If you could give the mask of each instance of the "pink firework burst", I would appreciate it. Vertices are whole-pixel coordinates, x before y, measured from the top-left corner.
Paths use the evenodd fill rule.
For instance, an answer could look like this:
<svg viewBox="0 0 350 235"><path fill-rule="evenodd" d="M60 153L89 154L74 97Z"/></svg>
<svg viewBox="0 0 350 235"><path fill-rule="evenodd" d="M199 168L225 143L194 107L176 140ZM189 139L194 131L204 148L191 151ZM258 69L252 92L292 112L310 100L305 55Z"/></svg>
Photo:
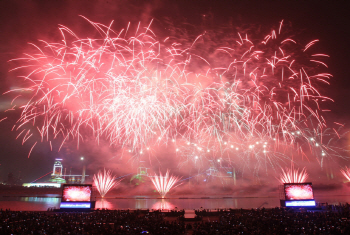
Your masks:
<svg viewBox="0 0 350 235"><path fill-rule="evenodd" d="M142 155L148 149L158 145L169 146L169 151L174 151L182 162L191 160L197 168L214 159L225 157L227 162L236 162L240 158L243 164L252 160L258 164L263 160L273 165L287 158L285 151L311 152L322 164L325 157L342 155L330 143L335 140L332 128L328 128L322 114L322 103L330 99L316 89L323 84L328 85L332 75L327 72L327 65L323 61L329 57L316 51L317 39L305 44L299 43L297 38L290 37L282 32L283 20L278 28L256 38L252 38L247 34L226 35L215 41L216 32L209 31L193 40L182 36L162 38L156 36L149 25L143 28L139 24L136 31L131 33L130 27L116 31L111 27L85 19L94 27L91 37L81 38L66 26L59 27L63 40L52 42L40 41L39 45L33 45L38 52L12 60L18 67L14 68L24 80L24 85L9 92L15 93L12 109L20 109L21 113L14 127L23 143L39 135L42 142L61 141L60 149L67 141L74 139L79 147L84 135L96 139L97 143L102 139L117 147L126 148L135 155ZM189 154L188 142L197 155ZM31 150L36 146L37 140Z"/></svg>
<svg viewBox="0 0 350 235"><path fill-rule="evenodd" d="M72 186L65 188L63 192L63 200L66 201L90 201L91 194L91 190L90 187L86 186Z"/></svg>
<svg viewBox="0 0 350 235"><path fill-rule="evenodd" d="M348 167L344 167L346 168L340 170L340 171L347 180L350 181L350 169Z"/></svg>
<svg viewBox="0 0 350 235"><path fill-rule="evenodd" d="M173 176L169 176L169 171L168 169L164 177L160 171L160 176L154 175L156 176L151 176L150 178L156 189L163 199L165 196L170 190L180 179L179 177Z"/></svg>
<svg viewBox="0 0 350 235"><path fill-rule="evenodd" d="M305 182L308 177L305 166L300 172L299 169L294 169L294 165L292 165L291 168L286 168L285 170L282 168L281 167L282 172L279 179L282 184L287 183L301 183Z"/></svg>
<svg viewBox="0 0 350 235"><path fill-rule="evenodd" d="M311 185L302 185L304 186L298 185L290 185L285 189L286 191L286 198L293 200L302 199L313 199L313 191Z"/></svg>
<svg viewBox="0 0 350 235"><path fill-rule="evenodd" d="M103 197L108 193L109 189L110 190L114 187L118 185L121 182L115 180L115 177L109 169L107 172L105 168L104 171L99 171L97 175L95 174L93 178L94 182L102 198Z"/></svg>

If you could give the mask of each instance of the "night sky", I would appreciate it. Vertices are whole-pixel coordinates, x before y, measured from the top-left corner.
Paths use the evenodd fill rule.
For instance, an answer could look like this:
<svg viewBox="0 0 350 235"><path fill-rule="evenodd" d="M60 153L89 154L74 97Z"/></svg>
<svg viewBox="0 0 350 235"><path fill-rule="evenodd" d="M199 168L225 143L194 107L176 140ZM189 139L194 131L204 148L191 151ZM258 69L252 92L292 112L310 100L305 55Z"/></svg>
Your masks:
<svg viewBox="0 0 350 235"><path fill-rule="evenodd" d="M30 49L28 42L37 43L39 38L50 42L61 39L58 28L59 24L67 26L79 35L85 36L91 27L78 15L82 15L95 22L99 22L107 25L114 19L114 28L119 30L124 27L130 22L135 25L139 22L146 25L153 19L152 29L161 37L165 36L166 21L172 21L174 25L181 27L185 24L197 25L195 34L201 34L205 30L231 23L238 26L247 25L261 25L266 33L282 20L301 36L305 42L320 38L319 47L320 52L330 55L330 59L326 61L329 67L328 72L332 74L331 85L324 87L323 93L334 99L334 103L329 102L327 107L332 110L327 116L327 123L337 122L345 125L345 129L349 129L350 105L349 52L350 7L343 1L191 1L172 1L168 0L140 1L113 0L87 1L78 0L72 1L33 1L2 0L0 4L0 92L4 93L16 85L16 75L8 71L16 65L7 61L19 57ZM6 180L7 175L10 171L16 176L20 174L24 182L30 182L51 171L54 158L59 157L63 158L65 167L71 167L74 173L80 173L82 165L79 158L84 155L89 175L92 174L102 167L113 164L116 172L123 174L136 170L136 165L123 159L119 164L114 150L102 142L100 146L88 147L83 147L78 150L73 142L60 152L55 151L51 152L47 143L39 143L28 159L28 153L34 141L33 139L22 145L20 140L15 139L18 133L10 131L18 116L18 112L3 112L10 107L11 96L3 95L0 99L0 120L5 117L9 117L0 124L0 181ZM336 185L344 180L339 172L340 166L350 165L349 161L334 159L333 163L328 166L334 170L325 172L316 161L306 162L312 182L318 180L314 177L318 174L334 173L337 177L327 183ZM343 148L347 149L349 143L346 139L342 142ZM128 165L125 169L124 164Z"/></svg>

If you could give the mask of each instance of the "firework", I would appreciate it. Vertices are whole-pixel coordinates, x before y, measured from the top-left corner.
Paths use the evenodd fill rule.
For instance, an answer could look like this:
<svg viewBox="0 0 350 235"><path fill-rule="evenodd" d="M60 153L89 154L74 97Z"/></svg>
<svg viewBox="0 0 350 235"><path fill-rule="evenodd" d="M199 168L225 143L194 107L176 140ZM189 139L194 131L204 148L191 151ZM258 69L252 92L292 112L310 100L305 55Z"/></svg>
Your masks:
<svg viewBox="0 0 350 235"><path fill-rule="evenodd" d="M115 177L109 169L107 172L105 168L104 171L99 171L97 175L95 173L93 178L94 182L94 183L102 198L103 197L108 193L109 189L110 190L114 187L119 184L120 181L116 181L115 178Z"/></svg>
<svg viewBox="0 0 350 235"><path fill-rule="evenodd" d="M66 201L90 201L91 194L91 190L90 187L86 186L71 186L64 188L63 196L63 200Z"/></svg>
<svg viewBox="0 0 350 235"><path fill-rule="evenodd" d="M160 171L159 177L158 175L152 176L150 178L156 189L158 191L162 198L164 198L166 195L174 185L178 182L180 178L173 176L169 176L169 171L167 171L164 177Z"/></svg>
<svg viewBox="0 0 350 235"><path fill-rule="evenodd" d="M309 199L313 199L313 193L312 186L310 185L289 185L285 188L286 198L290 200L294 200L303 199L301 200Z"/></svg>
<svg viewBox="0 0 350 235"><path fill-rule="evenodd" d="M347 180L350 181L350 169L348 167L344 167L346 168L340 170L340 171Z"/></svg>
<svg viewBox="0 0 350 235"><path fill-rule="evenodd" d="M294 169L294 165L292 165L291 168L286 168L284 171L281 167L282 174L281 172L280 179L279 179L282 184L289 183L304 183L308 177L305 166L300 172L299 169Z"/></svg>
<svg viewBox="0 0 350 235"><path fill-rule="evenodd" d="M140 155L153 146L174 144L176 151L182 162L191 161L199 168L206 159L212 161L225 158L225 162L236 162L239 158L245 166L250 162L275 164L280 160L289 159L284 152L295 149L302 155L306 153L305 148L311 148L321 163L325 157L342 155L326 144L326 123L322 115L322 101L331 100L315 88L328 83L332 75L327 73L327 66L323 60L327 55L313 52L318 40L302 45L295 39L284 35L281 29L283 24L260 39L252 39L237 32L236 41L231 34L221 40L209 40L214 33L209 31L190 43L179 43L174 39L158 40L149 25L142 30L139 25L131 37L129 30L114 31L111 26L87 21L102 35L98 38L80 38L66 26L59 27L64 40L57 42L41 41L42 45L34 45L38 52L15 60L24 64L14 70L30 70L24 77L26 85L11 92L23 91L23 96L29 97L27 102L20 106L22 112L14 128L24 143L38 132L42 141L62 140L61 148L69 139L75 139L79 145L84 136L93 136L98 143L101 138L108 140L111 145L124 147L135 155ZM197 152L186 150L187 143L196 144ZM178 41L189 41L186 37ZM202 150L211 151L204 154Z"/></svg>

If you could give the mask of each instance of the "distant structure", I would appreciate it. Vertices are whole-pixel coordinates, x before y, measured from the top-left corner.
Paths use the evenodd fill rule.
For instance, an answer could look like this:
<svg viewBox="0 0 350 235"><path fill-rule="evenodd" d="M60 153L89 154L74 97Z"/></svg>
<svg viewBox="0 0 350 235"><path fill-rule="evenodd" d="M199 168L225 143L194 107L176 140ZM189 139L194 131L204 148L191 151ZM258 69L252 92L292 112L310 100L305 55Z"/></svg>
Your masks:
<svg viewBox="0 0 350 235"><path fill-rule="evenodd" d="M57 177L62 177L62 167L63 169L62 162L61 164L62 159L56 158L54 164L53 168L53 172L52 176Z"/></svg>
<svg viewBox="0 0 350 235"><path fill-rule="evenodd" d="M58 158L56 158L54 163L52 177L49 181L51 182L60 183L66 183L66 180L63 178L61 177L63 176L62 173L63 167L62 163L62 159Z"/></svg>
<svg viewBox="0 0 350 235"><path fill-rule="evenodd" d="M141 176L148 176L148 171L147 173L148 168L144 167L139 167L137 171L137 174Z"/></svg>
<svg viewBox="0 0 350 235"><path fill-rule="evenodd" d="M84 164L83 168L81 182L82 184L85 183L85 179L86 173L85 175L86 170L86 166Z"/></svg>
<svg viewBox="0 0 350 235"><path fill-rule="evenodd" d="M18 177L15 177L12 172L10 172L7 177L7 179L4 183L7 185L21 185L21 181L22 181L20 174L20 171Z"/></svg>
<svg viewBox="0 0 350 235"><path fill-rule="evenodd" d="M217 171L216 167L210 167L207 171L206 169L206 174L209 176L218 176L218 169Z"/></svg>
<svg viewBox="0 0 350 235"><path fill-rule="evenodd" d="M64 160L60 158L55 158L55 159L51 176L51 179L47 182L38 182L38 180L42 179L42 178L51 173L51 172L48 173L42 176L30 183L26 183L22 184L23 186L28 187L56 187L60 188L62 183L63 184L67 183L74 184L80 184L85 183L85 178L90 175L86 175L86 167L87 166L83 165L82 175L74 175L70 174L66 175L66 169L65 169L63 174L63 166L62 162ZM80 160L84 160L83 156Z"/></svg>
<svg viewBox="0 0 350 235"><path fill-rule="evenodd" d="M146 168L144 165L144 161L140 161L139 166L137 170L137 174L132 177L130 181L131 182L132 182L136 185L140 185L140 184L145 182L148 178L148 169L150 168Z"/></svg>

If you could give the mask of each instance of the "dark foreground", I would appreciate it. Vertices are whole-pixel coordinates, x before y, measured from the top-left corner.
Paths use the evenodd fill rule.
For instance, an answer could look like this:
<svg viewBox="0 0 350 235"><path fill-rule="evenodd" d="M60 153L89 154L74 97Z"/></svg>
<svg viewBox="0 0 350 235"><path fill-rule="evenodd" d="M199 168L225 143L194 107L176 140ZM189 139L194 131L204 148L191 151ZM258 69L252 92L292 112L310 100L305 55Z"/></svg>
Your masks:
<svg viewBox="0 0 350 235"><path fill-rule="evenodd" d="M172 211L168 212L141 210L132 211L126 210L107 210L87 212L38 212L0 211L0 233L3 234L350 234L350 223L349 204L336 206L327 206L320 210L311 211L297 210L290 210L282 208L251 210L224 210L212 212L204 210L200 211L196 211L196 219L187 220L184 216L184 211Z"/></svg>

